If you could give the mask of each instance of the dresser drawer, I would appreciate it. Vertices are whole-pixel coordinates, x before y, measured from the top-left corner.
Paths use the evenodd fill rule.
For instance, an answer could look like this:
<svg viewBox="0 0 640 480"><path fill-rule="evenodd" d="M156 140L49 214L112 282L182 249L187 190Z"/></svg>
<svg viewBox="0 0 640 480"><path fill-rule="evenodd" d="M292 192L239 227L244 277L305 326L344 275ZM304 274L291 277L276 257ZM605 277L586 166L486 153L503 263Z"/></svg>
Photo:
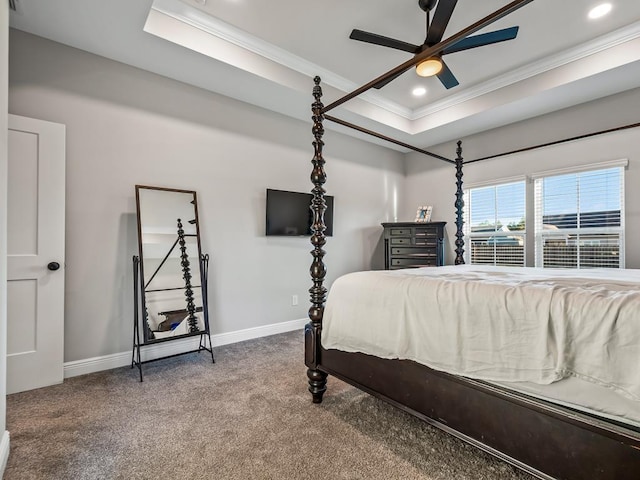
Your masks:
<svg viewBox="0 0 640 480"><path fill-rule="evenodd" d="M391 245L411 245L411 238L391 238L390 241Z"/></svg>
<svg viewBox="0 0 640 480"><path fill-rule="evenodd" d="M431 238L417 237L416 236L414 244L417 246L426 247L437 247L437 245L438 239L435 237Z"/></svg>
<svg viewBox="0 0 640 480"><path fill-rule="evenodd" d="M416 238L436 238L438 237L438 233L437 228L433 227L427 227L423 228L415 228L415 232L414 234Z"/></svg>
<svg viewBox="0 0 640 480"><path fill-rule="evenodd" d="M390 236L411 236L412 232L411 233L411 228L390 228L389 231Z"/></svg>
<svg viewBox="0 0 640 480"><path fill-rule="evenodd" d="M437 266L436 258L412 257L414 258L391 258L390 266L393 268L404 268L424 266Z"/></svg>
<svg viewBox="0 0 640 480"><path fill-rule="evenodd" d="M434 243L434 248L422 248L400 247L391 247L391 255L395 256L414 257L428 257L437 258L437 251Z"/></svg>

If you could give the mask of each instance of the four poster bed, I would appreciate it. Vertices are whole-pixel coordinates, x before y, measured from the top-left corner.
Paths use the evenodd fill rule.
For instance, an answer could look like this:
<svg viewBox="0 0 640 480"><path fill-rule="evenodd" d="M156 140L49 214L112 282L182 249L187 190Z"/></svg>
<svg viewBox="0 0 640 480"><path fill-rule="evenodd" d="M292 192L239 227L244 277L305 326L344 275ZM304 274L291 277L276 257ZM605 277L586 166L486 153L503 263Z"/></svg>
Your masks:
<svg viewBox="0 0 640 480"><path fill-rule="evenodd" d="M532 0L516 1L326 107L321 102L320 78L315 77L313 112L314 157L311 177L313 218L310 322L305 329L305 361L313 403L321 403L329 374L394 405L542 479L639 479L640 471L640 271L583 271L550 273L542 269L513 268L495 269L464 265L462 178L463 157L459 141L455 162L326 115L328 111ZM334 282L328 301L325 280L324 190L323 121L327 119L454 164L456 172L456 266L348 274Z"/></svg>

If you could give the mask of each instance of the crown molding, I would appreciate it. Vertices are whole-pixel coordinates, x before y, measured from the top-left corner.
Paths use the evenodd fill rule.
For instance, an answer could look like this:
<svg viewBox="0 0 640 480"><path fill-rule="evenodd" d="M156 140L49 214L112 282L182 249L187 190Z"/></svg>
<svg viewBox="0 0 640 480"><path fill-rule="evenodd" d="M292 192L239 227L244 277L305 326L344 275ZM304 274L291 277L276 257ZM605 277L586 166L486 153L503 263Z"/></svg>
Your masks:
<svg viewBox="0 0 640 480"><path fill-rule="evenodd" d="M440 101L413 111L410 120L417 120L447 109L473 99L546 72L636 39L640 37L640 21L634 23L581 45L577 46L514 70L508 73L463 90Z"/></svg>
<svg viewBox="0 0 640 480"><path fill-rule="evenodd" d="M154 0L151 9L184 23L265 58L287 68L312 78L317 75L321 77L324 83L344 92L354 91L359 85L316 64L263 40L208 14L177 0ZM407 119L412 118L412 110L372 92L367 92L357 97L387 111Z"/></svg>
<svg viewBox="0 0 640 480"><path fill-rule="evenodd" d="M636 39L640 37L640 20L611 33L597 38L589 42L547 57L476 85L420 108L412 110L371 91L362 94L357 98L410 121L421 119L530 78ZM349 80L305 59L250 34L219 19L177 0L154 0L152 9L190 26L196 28L230 43L311 78L319 74L324 83L344 92L351 92L360 86Z"/></svg>

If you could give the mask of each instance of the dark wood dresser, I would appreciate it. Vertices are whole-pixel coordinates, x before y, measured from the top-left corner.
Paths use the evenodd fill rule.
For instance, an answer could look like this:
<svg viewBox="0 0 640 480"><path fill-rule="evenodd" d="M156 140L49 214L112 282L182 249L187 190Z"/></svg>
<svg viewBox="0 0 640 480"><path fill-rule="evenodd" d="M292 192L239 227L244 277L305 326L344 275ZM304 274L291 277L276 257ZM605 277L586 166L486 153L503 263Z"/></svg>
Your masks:
<svg viewBox="0 0 640 480"><path fill-rule="evenodd" d="M442 266L444 262L444 227L447 222L429 222L425 223L407 222L398 223L382 223L384 230L385 258L385 269L395 269L428 266Z"/></svg>

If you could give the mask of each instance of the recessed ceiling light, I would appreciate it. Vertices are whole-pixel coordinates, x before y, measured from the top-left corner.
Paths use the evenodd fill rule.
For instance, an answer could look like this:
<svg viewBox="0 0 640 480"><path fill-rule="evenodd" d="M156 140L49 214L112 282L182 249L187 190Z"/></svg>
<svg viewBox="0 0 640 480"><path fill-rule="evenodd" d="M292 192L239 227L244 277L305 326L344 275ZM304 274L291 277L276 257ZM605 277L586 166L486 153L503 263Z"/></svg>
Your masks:
<svg viewBox="0 0 640 480"><path fill-rule="evenodd" d="M611 11L612 7L611 3L603 3L593 8L589 11L588 16L591 19L595 19L603 17Z"/></svg>
<svg viewBox="0 0 640 480"><path fill-rule="evenodd" d="M422 87L417 87L412 90L412 94L415 96L422 96L426 94L426 88Z"/></svg>

